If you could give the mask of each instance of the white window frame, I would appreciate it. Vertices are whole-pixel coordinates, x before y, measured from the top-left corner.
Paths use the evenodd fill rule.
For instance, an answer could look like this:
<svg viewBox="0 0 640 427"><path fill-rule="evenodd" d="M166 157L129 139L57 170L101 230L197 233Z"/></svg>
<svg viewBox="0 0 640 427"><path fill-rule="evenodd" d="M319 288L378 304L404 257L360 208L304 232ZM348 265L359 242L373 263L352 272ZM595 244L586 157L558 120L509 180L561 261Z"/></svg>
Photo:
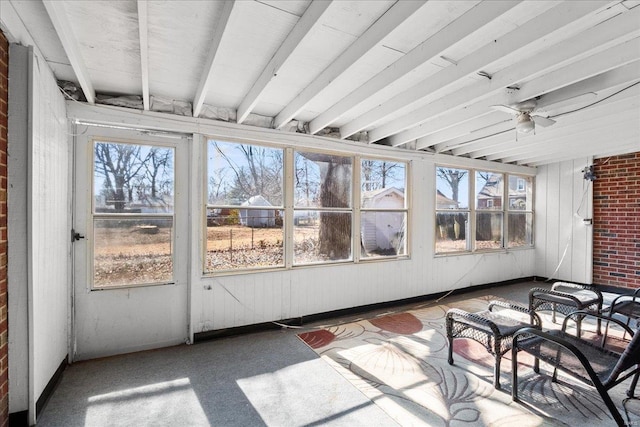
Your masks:
<svg viewBox="0 0 640 427"><path fill-rule="evenodd" d="M535 225L534 201L532 199L530 204L531 210L512 210L510 206L509 193L509 176L523 177L525 175L484 168L475 168L456 165L443 164L437 163L434 168L435 174L435 180L434 185L437 195L437 172L438 168L444 168L464 170L468 171L469 175L469 209L438 209L436 202L434 210L437 218L438 213L467 213L469 226L466 249L464 250L445 252L436 252L437 229L434 235L434 256L439 257L454 256L464 254L471 254L493 252L503 252L515 250L531 249L535 247L535 241L533 232ZM502 247L494 249L476 249L476 229L477 225L476 216L478 211L497 213L502 213ZM495 173L500 173L503 177L503 186L502 205L500 211L491 207L489 202L493 205L493 200L487 200L487 207L484 209L477 209L476 190L476 171ZM531 214L532 219L531 228L531 245L509 247L508 223L510 210L514 214ZM533 198L535 187L535 177L531 176L531 194ZM516 186L520 186L519 180ZM526 182L525 178L519 178L521 179Z"/></svg>
<svg viewBox="0 0 640 427"><path fill-rule="evenodd" d="M356 209L357 213L353 216L357 217L358 227L356 231L358 241L354 243L358 259L364 262L403 258L409 258L410 239L411 235L410 230L410 186L409 182L411 162L406 161L370 156L357 156L357 175L358 179L357 188L354 184L354 191L358 192ZM361 199L362 193L361 172L362 160L367 160L398 163L402 163L405 167L404 176L404 181L405 185L404 192L404 207L396 209L388 208L363 208ZM383 255L363 257L360 252L362 243L361 226L362 212L381 212L404 213L405 217L404 242L404 253L396 255Z"/></svg>
<svg viewBox="0 0 640 427"><path fill-rule="evenodd" d="M177 226L176 207L175 203L176 195L179 190L176 186L178 171L176 171L177 163L177 150L175 144L161 141L130 140L105 136L95 136L89 142L91 149L89 153L89 185L90 201L88 205L89 211L87 217L88 224L87 233L92 244L88 246L87 274L88 274L87 282L90 291L102 291L116 289L145 287L152 286L172 285L176 283L176 269L177 255L174 249L176 245L176 232L172 232L171 241L172 255L172 273L170 279L161 281L129 284L121 284L109 286L95 286L95 241L94 237L96 220L113 220L117 219L138 220L171 219L174 231ZM173 168L174 188L174 205L172 214L156 213L96 213L95 198L95 149L96 143L107 143L165 148L173 150L174 164Z"/></svg>
<svg viewBox="0 0 640 427"><path fill-rule="evenodd" d="M286 270L340 264L356 264L362 262L376 262L403 259L410 259L411 219L410 199L411 193L411 160L371 155L360 155L334 150L323 150L307 147L297 147L290 144L279 144L271 142L250 141L229 137L216 137L208 135L203 135L204 147L202 180L203 184L202 194L203 200L201 217L202 231L201 235L202 243L202 277L209 277L223 275L229 275L278 270ZM250 145L280 149L284 150L283 206L273 207L284 212L283 241L284 265L263 267L248 267L233 269L207 271L206 267L207 245L207 222L206 214L208 209L220 207L208 203L208 178L209 174L207 164L209 144L210 139L222 142ZM362 257L360 253L361 244L360 240L361 192L360 194L361 182L360 169L362 159L394 162L405 164L405 207L397 211L406 212L405 243L405 253L401 255L395 255L375 257ZM313 152L351 158L352 162L351 197L351 208L301 207L294 207L294 157L295 151L306 152ZM294 210L305 210L333 212L349 212L351 216L351 259L294 264Z"/></svg>

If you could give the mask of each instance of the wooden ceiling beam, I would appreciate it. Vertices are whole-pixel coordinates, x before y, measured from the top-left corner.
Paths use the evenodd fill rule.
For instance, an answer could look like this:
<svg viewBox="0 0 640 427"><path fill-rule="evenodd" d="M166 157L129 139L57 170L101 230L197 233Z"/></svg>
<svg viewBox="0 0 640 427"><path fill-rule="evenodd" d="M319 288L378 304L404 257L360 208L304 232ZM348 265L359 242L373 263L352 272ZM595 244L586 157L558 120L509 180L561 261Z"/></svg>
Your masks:
<svg viewBox="0 0 640 427"><path fill-rule="evenodd" d="M469 36L482 27L493 21L517 5L519 1L515 2L483 2L468 11L428 39L420 44L405 55L342 99L310 122L309 127L310 133L315 133L334 122L347 112L423 64L438 58L449 47Z"/></svg>
<svg viewBox="0 0 640 427"><path fill-rule="evenodd" d="M640 72L640 39L633 39L615 47L573 63L566 67L554 71L531 81L524 85L514 94L498 94L442 116L430 120L410 129L404 131L389 138L391 145L396 146L409 141L422 139L417 149L425 149L431 142L421 138L462 122L470 120L478 116L487 114L491 105L508 104L516 103L537 97L554 90L572 85L583 80L591 79L588 83L579 87L587 92L595 92L636 80ZM563 93L566 97L577 96L568 90ZM550 107L551 102L540 105ZM563 99L554 99L557 103ZM602 73L602 77L597 76Z"/></svg>
<svg viewBox="0 0 640 427"><path fill-rule="evenodd" d="M557 69L561 66L607 49L640 35L640 27L636 24L640 19L640 9L626 13L549 48L540 53L508 67L494 74L490 80L475 83L472 87L466 87L413 111L405 116L370 132L370 140L377 140L383 135L391 134L400 129L406 129L464 107L489 96L503 92L507 86L519 86L519 82L536 78L547 79L539 76L547 71ZM408 134L398 134L390 138L391 145L398 146L410 141ZM537 94L514 92L514 100L521 101L528 96L537 96ZM602 64L595 64L598 72L603 72ZM581 70L578 74L583 79L586 71ZM567 84L567 76L562 76L562 83ZM612 67L621 65L620 61L614 61ZM428 140L423 140L422 144L427 144Z"/></svg>
<svg viewBox="0 0 640 427"><path fill-rule="evenodd" d="M268 84L275 79L279 71L284 65L289 58L303 40L318 23L333 1L313 1L288 35L257 79L248 93L240 104L237 111L237 123L242 123L255 107Z"/></svg>
<svg viewBox="0 0 640 427"><path fill-rule="evenodd" d="M365 54L375 47L396 28L423 7L427 3L414 1L398 1L381 17L370 27L315 79L292 100L275 118L274 127L278 129L282 128L290 121L329 85L333 81L348 69Z"/></svg>
<svg viewBox="0 0 640 427"><path fill-rule="evenodd" d="M225 0L221 14L216 26L206 62L201 78L194 97L193 106L193 117L198 117L202 109L213 75L213 66L218 50L231 16L235 4L235 0Z"/></svg>
<svg viewBox="0 0 640 427"><path fill-rule="evenodd" d="M440 71L429 78L397 95L378 107L371 110L341 127L340 131L343 138L376 124L388 116L418 103L424 103L439 98L449 86L477 73L492 63L511 55L515 55L524 48L547 37L552 33L594 12L607 4L607 2L589 2L573 3L569 2L563 3L533 18L524 24L495 41L490 42L481 48L461 59L456 66L452 65ZM369 133L370 141L376 141L403 130L406 128L387 129L383 132L376 129Z"/></svg>
<svg viewBox="0 0 640 427"><path fill-rule="evenodd" d="M141 78L142 90L143 106L144 110L149 110L150 106L149 81L148 41L148 5L147 0L137 0L138 21L141 68Z"/></svg>
<svg viewBox="0 0 640 427"><path fill-rule="evenodd" d="M62 44L64 50L69 60L83 92L89 104L95 104L95 90L81 53L79 44L73 32L71 24L67 18L64 2L55 0L43 0L43 3L55 30Z"/></svg>

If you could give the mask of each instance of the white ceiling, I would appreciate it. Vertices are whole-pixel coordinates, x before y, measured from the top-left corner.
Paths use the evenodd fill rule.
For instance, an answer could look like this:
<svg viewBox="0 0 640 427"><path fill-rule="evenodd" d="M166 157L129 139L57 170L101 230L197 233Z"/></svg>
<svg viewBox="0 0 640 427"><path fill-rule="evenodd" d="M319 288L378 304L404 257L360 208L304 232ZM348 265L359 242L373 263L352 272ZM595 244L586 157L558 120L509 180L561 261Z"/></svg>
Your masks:
<svg viewBox="0 0 640 427"><path fill-rule="evenodd" d="M273 127L285 131L302 131L379 144L531 166L586 156L603 157L640 150L640 1L538 1L468 1L316 0L158 1L2 0L0 23L8 32L19 19L59 80L75 81L91 104L98 95L136 95L142 100L139 108L152 109L170 100L190 102L187 114ZM537 111L557 121L550 127L536 126L535 133L515 135L515 116L490 108L495 105L510 105L532 99L537 101Z"/></svg>

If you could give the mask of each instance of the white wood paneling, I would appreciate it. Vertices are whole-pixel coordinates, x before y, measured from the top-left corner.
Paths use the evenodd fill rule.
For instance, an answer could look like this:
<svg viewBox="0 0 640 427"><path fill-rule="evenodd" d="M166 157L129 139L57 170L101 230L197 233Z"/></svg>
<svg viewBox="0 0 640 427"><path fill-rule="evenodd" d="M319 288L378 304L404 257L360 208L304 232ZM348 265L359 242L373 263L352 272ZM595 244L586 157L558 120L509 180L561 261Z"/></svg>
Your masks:
<svg viewBox="0 0 640 427"><path fill-rule="evenodd" d="M32 85L32 136L30 154L30 191L28 227L30 265L31 303L30 328L32 328L33 376L34 396L37 400L68 352L69 277L70 235L70 204L69 183L70 155L65 103L52 73L42 58L35 56L34 61Z"/></svg>
<svg viewBox="0 0 640 427"><path fill-rule="evenodd" d="M531 249L447 257L434 257L434 236L435 164L440 163L464 167L483 168L505 172L535 175L536 169L397 149L381 146L361 144L308 135L293 135L276 131L222 123L204 119L174 116L146 111L132 112L117 107L85 106L75 103L68 103L69 116L74 119L124 126L196 133L222 139L228 138L253 143L263 142L306 148L322 146L329 150L410 161L411 207L410 259L300 267L290 270L231 274L202 277L202 247L204 190L201 176L207 138L196 138L191 157L191 258L190 332L195 333L265 322L430 294L469 286L530 276L534 274L535 251Z"/></svg>
<svg viewBox="0 0 640 427"><path fill-rule="evenodd" d="M313 314L430 294L477 285L531 276L535 274L535 250L529 249L456 256L434 257L434 236L435 164L447 160L461 162L459 166L474 167L500 168L506 171L514 171L512 165L487 164L481 161L456 159L445 156L423 156L411 160L410 174L412 207L411 212L410 259L375 262L366 262L295 268L291 270L227 275L212 277L191 276L196 280L191 301L199 301L192 314L193 330L198 332L306 316ZM201 264L192 264L192 271L201 271ZM365 146L359 152L366 155L371 146ZM534 169L518 169L522 172L535 173ZM300 144L311 137L299 136ZM331 148L331 142L327 141L326 148ZM199 252L201 243L196 243Z"/></svg>
<svg viewBox="0 0 640 427"><path fill-rule="evenodd" d="M536 215L535 233L536 249L536 275L562 280L583 283L591 283L592 277L592 227L584 224L583 218L592 218L592 191L591 184L583 179L582 169L592 163L591 157L540 166L536 181L535 209Z"/></svg>
<svg viewBox="0 0 640 427"><path fill-rule="evenodd" d="M30 424L35 423L35 404L68 352L69 280L68 270L70 249L69 142L67 131L66 106L51 72L43 58L28 48L11 45L10 74L11 113L9 167L10 184L9 243L11 247L9 265L10 365L10 412L27 410Z"/></svg>
<svg viewBox="0 0 640 427"><path fill-rule="evenodd" d="M9 380L10 384L9 403L9 413L28 411L29 363L27 356L29 352L28 337L28 291L27 284L28 278L27 261L27 167L28 163L27 152L29 102L28 104L29 64L30 53L28 48L13 43L10 47L9 73L8 174L8 244L11 249L8 252L8 321L11 326L8 331L9 351Z"/></svg>

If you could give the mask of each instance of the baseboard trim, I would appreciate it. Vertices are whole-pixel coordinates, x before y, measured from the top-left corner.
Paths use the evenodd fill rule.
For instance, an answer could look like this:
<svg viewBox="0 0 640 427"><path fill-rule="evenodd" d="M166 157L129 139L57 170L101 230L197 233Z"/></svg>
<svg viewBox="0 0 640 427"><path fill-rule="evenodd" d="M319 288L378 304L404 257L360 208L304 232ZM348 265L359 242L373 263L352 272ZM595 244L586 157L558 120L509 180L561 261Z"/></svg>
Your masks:
<svg viewBox="0 0 640 427"><path fill-rule="evenodd" d="M23 411L15 412L9 414L9 427L28 427L28 411Z"/></svg>
<svg viewBox="0 0 640 427"><path fill-rule="evenodd" d="M459 295L479 290L536 280L535 276L521 278L472 286L446 291L402 299L347 308L286 319L278 320L277 323L273 322L268 322L237 327L202 332L194 334L194 343L249 333L281 328L283 324L289 326L302 326L307 323L319 321L342 316L355 315L369 311L402 305L421 303L438 299L448 294L453 295Z"/></svg>
<svg viewBox="0 0 640 427"><path fill-rule="evenodd" d="M60 381L62 377L63 372L68 365L68 355L66 355L62 361L54 374L49 381L38 399L36 403L36 420L46 405Z"/></svg>

